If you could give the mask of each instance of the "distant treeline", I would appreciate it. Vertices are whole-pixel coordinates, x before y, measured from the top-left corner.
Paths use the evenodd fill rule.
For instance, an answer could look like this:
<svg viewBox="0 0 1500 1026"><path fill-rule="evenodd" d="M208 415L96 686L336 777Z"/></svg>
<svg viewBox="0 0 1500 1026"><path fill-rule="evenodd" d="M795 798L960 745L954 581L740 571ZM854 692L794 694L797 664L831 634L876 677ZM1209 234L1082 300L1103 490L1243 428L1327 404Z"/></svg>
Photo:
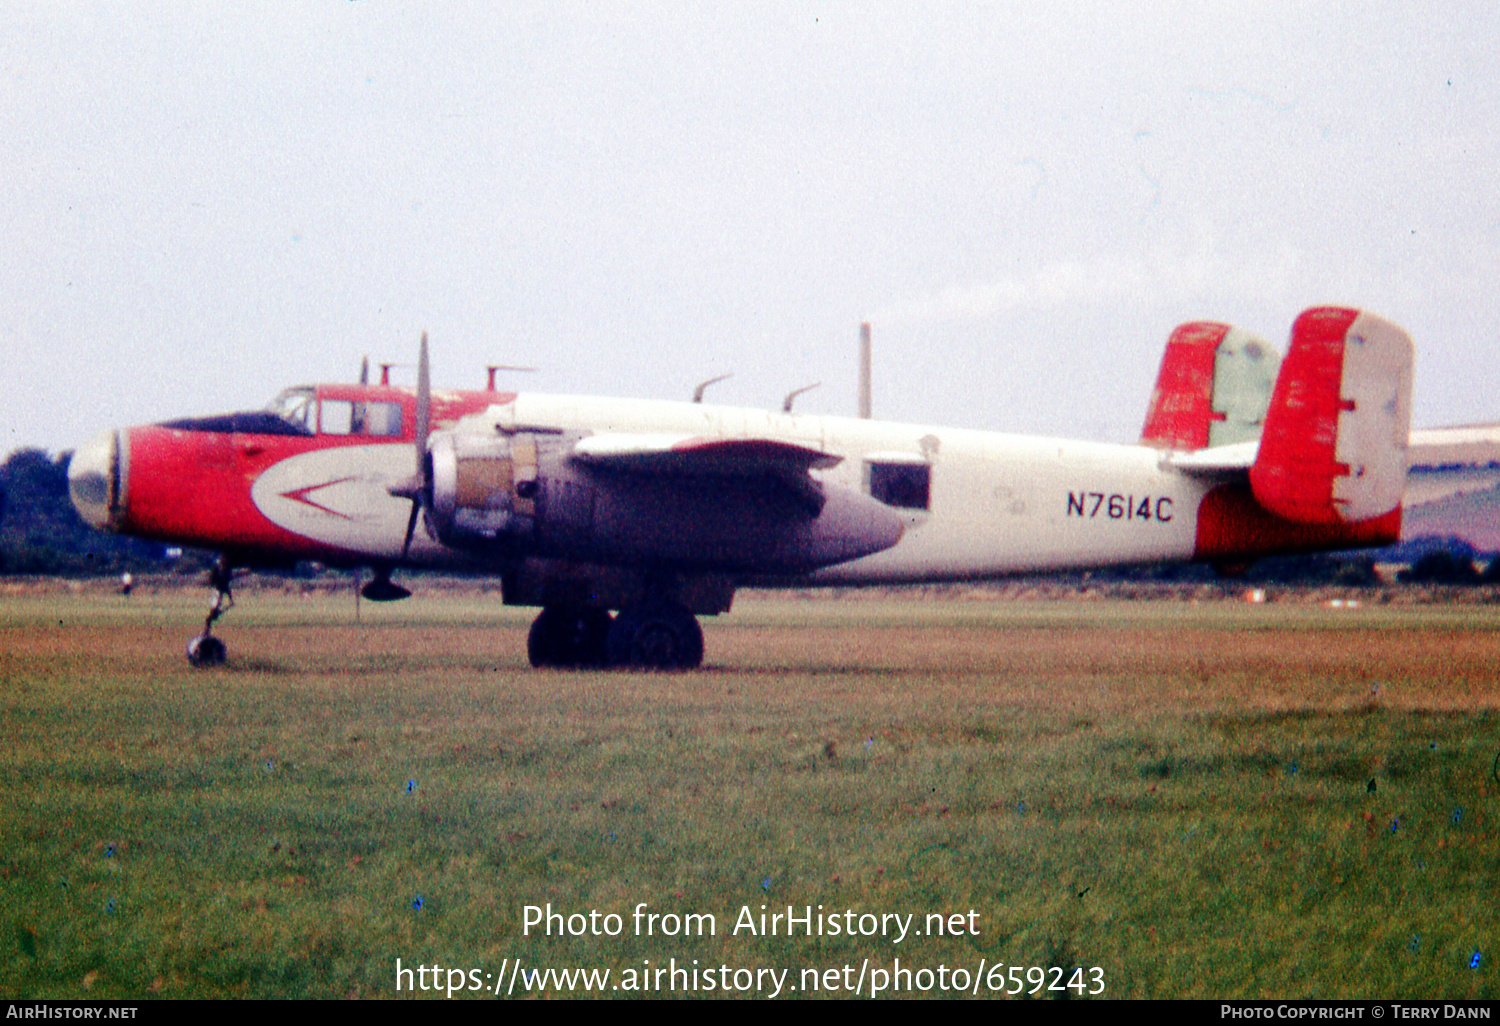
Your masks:
<svg viewBox="0 0 1500 1026"><path fill-rule="evenodd" d="M1379 549L1262 558L1230 576L1251 585L1283 585L1371 587L1392 583L1378 572L1377 564L1404 567L1396 572L1397 582L1419 584L1500 584L1500 560L1476 552L1463 539L1430 537ZM1190 584L1224 581L1224 572L1202 562L1116 569L1095 572L1092 577L1097 580L1144 581Z"/></svg>
<svg viewBox="0 0 1500 1026"><path fill-rule="evenodd" d="M133 571L197 571L209 565L214 554L198 550L184 550L96 531L81 520L68 497L66 474L70 451L53 458L41 450L28 448L14 451L0 467L0 573L59 576L92 576ZM1250 565L1239 578L1249 583L1372 586L1383 583L1376 572L1376 563L1406 564L1399 579L1415 583L1474 584L1500 582L1500 561L1474 551L1464 540L1454 538L1422 538L1381 550L1268 558ZM1219 580L1219 570L1203 564L1176 564L1092 572L1092 579L1193 583Z"/></svg>

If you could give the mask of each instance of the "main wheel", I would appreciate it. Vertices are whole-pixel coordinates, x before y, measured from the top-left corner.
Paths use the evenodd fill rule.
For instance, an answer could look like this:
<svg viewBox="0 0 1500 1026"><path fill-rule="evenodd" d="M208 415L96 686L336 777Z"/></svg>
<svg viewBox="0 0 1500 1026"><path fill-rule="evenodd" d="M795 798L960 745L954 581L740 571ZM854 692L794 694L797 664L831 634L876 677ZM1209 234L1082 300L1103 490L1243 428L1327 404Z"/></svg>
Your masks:
<svg viewBox="0 0 1500 1026"><path fill-rule="evenodd" d="M203 668L222 665L227 660L227 647L221 639L211 635L203 634L194 637L187 646L187 658L194 667Z"/></svg>
<svg viewBox="0 0 1500 1026"><path fill-rule="evenodd" d="M672 603L660 603L622 611L609 631L607 642L609 664L613 666L664 670L671 669L691 669L701 665L703 653L703 636L697 621L687 609Z"/></svg>
<svg viewBox="0 0 1500 1026"><path fill-rule="evenodd" d="M606 639L612 622L606 610L567 606L549 606L544 608L532 625L528 637L528 657L533 667L586 667L603 665L606 657Z"/></svg>

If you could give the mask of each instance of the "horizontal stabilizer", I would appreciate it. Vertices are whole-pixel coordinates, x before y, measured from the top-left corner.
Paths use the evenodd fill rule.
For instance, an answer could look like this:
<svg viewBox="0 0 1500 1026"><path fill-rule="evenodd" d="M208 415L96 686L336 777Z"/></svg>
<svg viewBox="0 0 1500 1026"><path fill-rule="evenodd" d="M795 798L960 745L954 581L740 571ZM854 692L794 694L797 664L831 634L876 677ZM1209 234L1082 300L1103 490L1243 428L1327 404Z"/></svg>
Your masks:
<svg viewBox="0 0 1500 1026"><path fill-rule="evenodd" d="M1189 451L1257 440L1280 362L1275 348L1243 330L1212 322L1191 322L1175 328L1167 343L1142 434L1141 443L1162 448Z"/></svg>
<svg viewBox="0 0 1500 1026"><path fill-rule="evenodd" d="M1165 457L1166 465L1177 471L1194 476L1211 478L1232 475L1243 476L1255 462L1258 450L1258 441L1250 441L1189 452L1172 452Z"/></svg>
<svg viewBox="0 0 1500 1026"><path fill-rule="evenodd" d="M1406 481L1413 348L1410 338L1400 327L1373 315L1343 308L1315 308L1297 318L1266 417L1258 454L1249 474L1255 500L1267 510L1294 523L1327 525L1360 522L1389 514L1399 506Z"/></svg>

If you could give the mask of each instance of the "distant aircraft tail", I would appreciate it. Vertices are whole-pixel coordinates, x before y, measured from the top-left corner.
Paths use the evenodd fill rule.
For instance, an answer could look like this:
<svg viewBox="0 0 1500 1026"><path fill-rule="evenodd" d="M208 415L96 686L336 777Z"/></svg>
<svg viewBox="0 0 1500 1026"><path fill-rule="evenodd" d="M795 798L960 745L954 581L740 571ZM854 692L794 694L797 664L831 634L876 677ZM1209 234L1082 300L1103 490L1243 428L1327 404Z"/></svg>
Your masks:
<svg viewBox="0 0 1500 1026"><path fill-rule="evenodd" d="M1273 346L1243 330L1212 322L1191 322L1177 327L1169 338L1151 399L1141 440L1142 444L1182 451L1192 451L1258 439L1281 360Z"/></svg>
<svg viewBox="0 0 1500 1026"><path fill-rule="evenodd" d="M1459 539L1481 553L1500 552L1500 423L1412 431L1409 438L1407 483L1403 498L1402 541L1423 537Z"/></svg>
<svg viewBox="0 0 1500 1026"><path fill-rule="evenodd" d="M1349 308L1318 308L1305 311L1293 325L1291 342L1267 410L1259 449L1249 474L1253 496L1264 509L1295 523L1314 525L1353 524L1384 516L1399 508L1406 482L1413 353L1411 338L1401 328L1381 318Z"/></svg>

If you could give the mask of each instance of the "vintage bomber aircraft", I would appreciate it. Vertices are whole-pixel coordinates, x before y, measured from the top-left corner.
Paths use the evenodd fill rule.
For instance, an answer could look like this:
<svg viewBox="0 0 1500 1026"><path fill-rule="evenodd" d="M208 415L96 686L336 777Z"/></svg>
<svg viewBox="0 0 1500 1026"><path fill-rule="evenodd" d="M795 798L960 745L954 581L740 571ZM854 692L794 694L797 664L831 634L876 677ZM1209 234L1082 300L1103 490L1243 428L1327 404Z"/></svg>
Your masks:
<svg viewBox="0 0 1500 1026"><path fill-rule="evenodd" d="M396 566L449 567L498 574L506 603L542 607L527 641L533 666L693 667L702 662L702 634L695 617L726 612L739 585L850 585L971 579L1034 571L1195 559L1239 566L1265 554L1384 545L1399 537L1407 467L1412 351L1407 333L1382 318L1350 309L1318 307L1297 318L1284 361L1266 343L1223 325L1196 322L1177 329L1167 346L1141 445L1115 445L672 402L520 394L430 389L425 335L415 391L380 385L328 385L287 389L266 410L105 431L76 452L69 470L71 496L82 517L97 527L222 552L213 580L218 596L188 655L199 666L223 662L226 646L210 630L228 601L233 567L303 559L375 569L362 594L377 601L406 597L389 576Z"/></svg>

